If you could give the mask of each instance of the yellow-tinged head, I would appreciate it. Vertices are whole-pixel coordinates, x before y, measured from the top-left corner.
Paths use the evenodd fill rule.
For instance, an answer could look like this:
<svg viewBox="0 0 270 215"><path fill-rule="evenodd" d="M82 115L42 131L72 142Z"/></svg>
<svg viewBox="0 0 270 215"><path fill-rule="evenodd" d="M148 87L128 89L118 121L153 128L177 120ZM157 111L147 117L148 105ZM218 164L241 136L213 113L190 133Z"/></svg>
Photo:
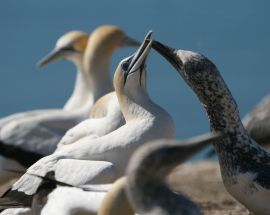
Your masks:
<svg viewBox="0 0 270 215"><path fill-rule="evenodd" d="M151 37L152 32L149 32L140 47L133 55L122 60L119 64L116 70L114 77L114 86L116 90L117 94L118 93L124 90L129 91L130 91L131 94L133 90L139 86L142 86L142 88L145 88L146 83L146 69L145 71L147 57L150 51L152 42Z"/></svg>
<svg viewBox="0 0 270 215"><path fill-rule="evenodd" d="M105 59L110 59L111 56L116 49L120 47L135 46L139 46L140 44L139 42L127 36L123 30L116 26L110 25L106 25L99 27L92 32L88 43L87 46L84 59L85 67L88 68L94 62L102 60L105 61Z"/></svg>
<svg viewBox="0 0 270 215"><path fill-rule="evenodd" d="M79 31L71 31L65 34L57 40L55 47L51 52L38 63L38 66L42 67L54 61L63 59L67 59L73 61L81 60L83 56L86 49L89 37L86 33Z"/></svg>

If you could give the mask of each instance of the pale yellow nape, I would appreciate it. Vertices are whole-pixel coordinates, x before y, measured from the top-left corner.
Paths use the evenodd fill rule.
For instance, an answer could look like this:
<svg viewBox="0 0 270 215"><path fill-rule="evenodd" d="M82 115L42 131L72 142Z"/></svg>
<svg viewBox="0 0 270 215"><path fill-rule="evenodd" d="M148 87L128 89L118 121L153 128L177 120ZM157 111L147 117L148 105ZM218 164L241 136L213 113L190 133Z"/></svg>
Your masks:
<svg viewBox="0 0 270 215"><path fill-rule="evenodd" d="M125 33L119 27L111 25L104 25L99 27L93 32L92 33L90 37L90 42L87 44L92 48L87 48L86 51L86 57L88 54L87 55L88 50L92 52L93 48L94 49L101 51L103 51L99 54L106 55L111 55L117 48L121 46L121 44L126 37Z"/></svg>
<svg viewBox="0 0 270 215"><path fill-rule="evenodd" d="M78 52L84 52L86 48L88 41L89 37L86 33L79 31L70 31L59 38L56 44L57 47L64 47L70 45Z"/></svg>
<svg viewBox="0 0 270 215"><path fill-rule="evenodd" d="M114 182L112 186L109 190L104 199L98 212L98 215L134 215L134 211L131 206L128 200L126 195L125 188L127 182L126 177L123 177Z"/></svg>

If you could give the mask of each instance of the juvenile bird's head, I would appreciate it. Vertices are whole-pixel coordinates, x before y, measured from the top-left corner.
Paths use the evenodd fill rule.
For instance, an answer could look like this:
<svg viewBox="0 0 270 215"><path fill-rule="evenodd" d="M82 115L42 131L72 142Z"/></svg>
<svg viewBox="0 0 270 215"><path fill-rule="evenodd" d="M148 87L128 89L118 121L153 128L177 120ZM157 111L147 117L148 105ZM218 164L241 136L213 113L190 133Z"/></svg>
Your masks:
<svg viewBox="0 0 270 215"><path fill-rule="evenodd" d="M77 31L72 31L65 34L57 40L55 47L50 53L41 60L38 64L39 67L42 67L54 61L65 59L70 60L74 62L77 62L78 60L82 60L82 58L86 49L88 41L89 36L83 32Z"/></svg>

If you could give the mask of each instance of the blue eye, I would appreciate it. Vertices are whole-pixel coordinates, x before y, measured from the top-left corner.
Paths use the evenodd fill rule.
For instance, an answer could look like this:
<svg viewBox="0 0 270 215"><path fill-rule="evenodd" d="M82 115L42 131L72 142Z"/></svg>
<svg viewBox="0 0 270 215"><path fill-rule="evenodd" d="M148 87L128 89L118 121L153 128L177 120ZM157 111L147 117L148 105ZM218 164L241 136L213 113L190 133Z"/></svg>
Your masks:
<svg viewBox="0 0 270 215"><path fill-rule="evenodd" d="M129 66L129 62L126 61L121 64L123 65L121 65L123 70L126 71L127 71L127 70Z"/></svg>

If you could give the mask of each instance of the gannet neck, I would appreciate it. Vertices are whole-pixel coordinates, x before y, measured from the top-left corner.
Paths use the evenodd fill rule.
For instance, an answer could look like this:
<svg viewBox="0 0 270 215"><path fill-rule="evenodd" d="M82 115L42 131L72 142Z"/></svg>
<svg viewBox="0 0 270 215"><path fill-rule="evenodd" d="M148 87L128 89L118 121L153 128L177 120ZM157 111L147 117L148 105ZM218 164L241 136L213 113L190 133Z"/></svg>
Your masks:
<svg viewBox="0 0 270 215"><path fill-rule="evenodd" d="M95 98L106 94L113 91L113 87L111 79L109 72L109 67L112 55L116 49L120 47L123 40L127 37L122 30L115 26L107 25L97 28L90 36L90 38L86 48L84 57L83 61L85 72L89 75L91 83L93 94Z"/></svg>
<svg viewBox="0 0 270 215"><path fill-rule="evenodd" d="M89 112L91 107L94 103L93 94L92 90L91 83L88 76L87 76L83 70L83 68L82 59L76 58L78 59L73 58L73 62L74 62L77 68L77 73L75 85L71 96L66 103L64 107L64 110L74 111L74 110Z"/></svg>
<svg viewBox="0 0 270 215"><path fill-rule="evenodd" d="M125 119L128 122L137 119L143 119L155 116L160 108L160 107L153 102L152 101L149 96L146 89L146 70L142 71L139 75L134 73L129 77L128 84L124 84L123 74L120 65L115 74L114 79L114 83L115 89L120 106Z"/></svg>
<svg viewBox="0 0 270 215"><path fill-rule="evenodd" d="M216 67L212 62L202 55L197 53L182 50L178 50L176 53L183 63L182 69L179 73L184 77L184 79L191 87L197 95L200 101L208 114L211 125L211 127L218 131L229 132L235 132L236 130L243 133L243 127L240 118L236 102L232 96L231 93Z"/></svg>
<svg viewBox="0 0 270 215"><path fill-rule="evenodd" d="M91 89L93 93L94 100L96 100L102 96L108 93L113 91L113 87L112 82L109 71L109 67L111 59L113 53L107 54L102 54L103 50L98 48L94 54L92 53L86 52L86 55L84 59L84 60L88 62L84 64L86 73L89 77L89 81L91 84Z"/></svg>
<svg viewBox="0 0 270 215"><path fill-rule="evenodd" d="M127 183L126 188L130 201L138 214L200 214L199 210L195 204L183 195L174 193L165 182L165 178L171 171L175 167L213 141L223 138L223 134L219 133L213 133L196 137L186 141L181 142L173 140L167 140L165 139L151 142L142 146L135 152L130 160L127 170Z"/></svg>

